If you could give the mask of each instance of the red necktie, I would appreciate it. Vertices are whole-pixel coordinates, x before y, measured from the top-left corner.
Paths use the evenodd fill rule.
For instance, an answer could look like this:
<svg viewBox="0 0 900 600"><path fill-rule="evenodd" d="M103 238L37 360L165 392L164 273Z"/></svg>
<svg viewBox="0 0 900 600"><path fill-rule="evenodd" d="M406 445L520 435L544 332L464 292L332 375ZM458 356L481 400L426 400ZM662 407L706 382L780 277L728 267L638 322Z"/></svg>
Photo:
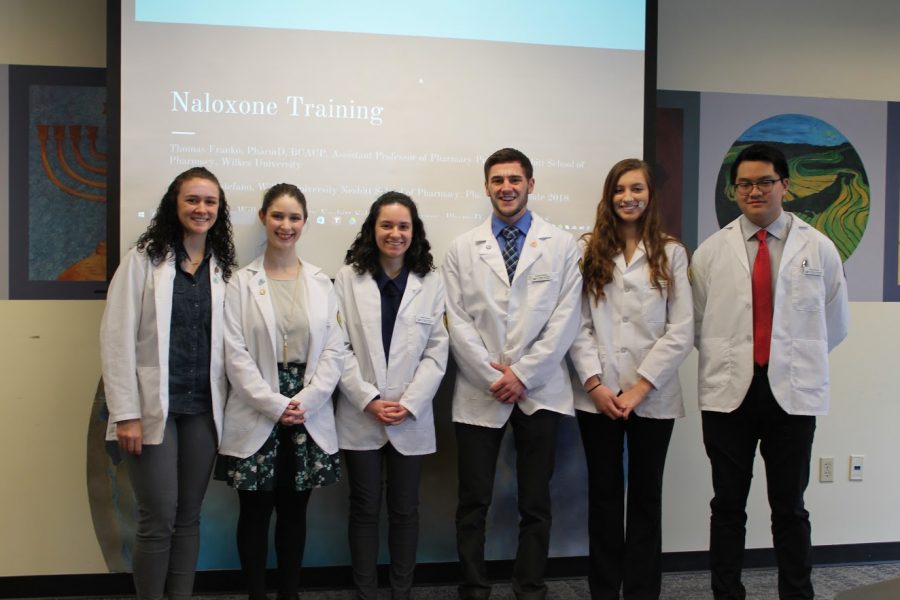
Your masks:
<svg viewBox="0 0 900 600"><path fill-rule="evenodd" d="M767 365L770 351L773 309L772 302L771 277L771 268L769 250L766 242L767 232L764 228L755 233L759 241L759 245L752 273L753 336L754 340L754 362L761 366Z"/></svg>

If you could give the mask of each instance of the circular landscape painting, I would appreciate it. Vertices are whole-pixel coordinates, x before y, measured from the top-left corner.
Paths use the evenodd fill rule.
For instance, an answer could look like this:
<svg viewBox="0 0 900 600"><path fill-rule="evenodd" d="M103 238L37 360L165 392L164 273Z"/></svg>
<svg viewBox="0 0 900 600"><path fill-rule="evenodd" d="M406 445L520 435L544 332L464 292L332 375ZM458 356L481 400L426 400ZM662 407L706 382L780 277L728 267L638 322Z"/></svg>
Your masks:
<svg viewBox="0 0 900 600"><path fill-rule="evenodd" d="M760 121L743 133L727 152L717 179L715 206L719 225L723 226L740 216L740 211L731 192L730 170L733 161L744 148L754 143L767 143L778 147L787 157L790 176L790 187L784 197L784 208L818 229L834 242L843 261L853 254L863 236L868 222L871 193L867 176L859 155L843 134L826 122L812 116L796 114L782 114Z"/></svg>

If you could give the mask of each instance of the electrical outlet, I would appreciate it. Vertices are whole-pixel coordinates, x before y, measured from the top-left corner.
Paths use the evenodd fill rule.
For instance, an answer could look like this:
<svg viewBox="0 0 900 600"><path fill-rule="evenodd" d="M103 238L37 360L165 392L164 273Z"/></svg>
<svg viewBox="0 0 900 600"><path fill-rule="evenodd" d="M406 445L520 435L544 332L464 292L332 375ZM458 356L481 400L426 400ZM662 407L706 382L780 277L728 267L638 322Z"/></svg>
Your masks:
<svg viewBox="0 0 900 600"><path fill-rule="evenodd" d="M834 482L834 461L833 457L820 457L819 462L819 482L826 483Z"/></svg>
<svg viewBox="0 0 900 600"><path fill-rule="evenodd" d="M849 463L849 480L854 481L863 481L863 471L864 455L851 455Z"/></svg>

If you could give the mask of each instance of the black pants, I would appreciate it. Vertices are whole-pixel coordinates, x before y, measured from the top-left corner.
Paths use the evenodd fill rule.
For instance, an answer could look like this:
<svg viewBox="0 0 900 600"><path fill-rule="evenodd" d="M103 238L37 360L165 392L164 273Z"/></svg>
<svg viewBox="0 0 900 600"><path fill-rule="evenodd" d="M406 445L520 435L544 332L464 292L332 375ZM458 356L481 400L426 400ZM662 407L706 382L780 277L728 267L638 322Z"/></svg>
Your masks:
<svg viewBox="0 0 900 600"><path fill-rule="evenodd" d="M716 600L744 600L746 593L741 579L747 515L745 511L752 475L757 443L765 463L768 499L771 510L772 533L778 568L778 586L780 599L810 599L814 597L811 579L811 528L803 497L809 480L811 451L815 428L815 416L788 415L776 402L765 374L755 375L746 396L739 408L730 413L703 411L702 418L704 444L711 463L714 494L711 505L710 553L713 593Z"/></svg>
<svg viewBox="0 0 900 600"><path fill-rule="evenodd" d="M516 405L509 420L515 441L518 496L518 510L520 515L518 545L513 572L512 587L517 599L542 600L548 595L543 578L548 555L551 524L551 505L549 484L554 468L556 443L560 414L545 409L526 416ZM497 461L505 427L493 428L457 423L459 502L456 515L457 544L463 580L459 588L459 596L464 599L488 599L491 587L487 575L484 557L486 516L491 502Z"/></svg>
<svg viewBox="0 0 900 600"><path fill-rule="evenodd" d="M238 490L240 509L237 527L237 542L238 552L249 595L249 600L266 600L266 569L269 525L273 509L277 512L275 527L275 546L277 561L279 597L292 598L297 594L306 536L306 511L311 490L297 491L290 489L278 488L273 491L256 491Z"/></svg>
<svg viewBox="0 0 900 600"><path fill-rule="evenodd" d="M369 451L343 451L349 475L350 495L349 536L353 576L359 600L374 600L378 597L377 565L379 546L378 529L385 472L388 521L388 546L390 554L390 580L392 600L405 600L409 598L413 580L418 538L418 524L419 486L424 455L404 456L388 442L381 449Z"/></svg>
<svg viewBox="0 0 900 600"><path fill-rule="evenodd" d="M592 600L619 600L621 589L626 600L657 600L661 590L661 534L663 474L667 452L675 420L643 418L632 412L627 420L614 420L602 414L576 411L587 463L589 490L589 515L588 519L590 564L589 583ZM627 513L625 501L626 491L623 463L627 435Z"/></svg>

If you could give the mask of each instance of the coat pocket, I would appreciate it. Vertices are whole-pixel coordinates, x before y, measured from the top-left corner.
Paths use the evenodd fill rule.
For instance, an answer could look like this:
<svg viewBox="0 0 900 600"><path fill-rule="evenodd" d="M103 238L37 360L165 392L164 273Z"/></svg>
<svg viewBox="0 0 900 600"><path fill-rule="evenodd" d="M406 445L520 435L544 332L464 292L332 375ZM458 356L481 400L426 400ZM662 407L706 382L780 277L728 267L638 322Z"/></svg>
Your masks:
<svg viewBox="0 0 900 600"><path fill-rule="evenodd" d="M802 265L792 271L791 290L792 305L797 310L811 312L820 312L824 310L825 290L824 273L822 269L806 265Z"/></svg>
<svg viewBox="0 0 900 600"><path fill-rule="evenodd" d="M732 380L734 359L732 347L729 338L720 338L701 338L699 346L700 357L699 374L699 387L707 389L723 388Z"/></svg>
<svg viewBox="0 0 900 600"><path fill-rule="evenodd" d="M823 340L793 340L791 344L790 373L792 388L804 390L824 390L828 384L829 379L827 343Z"/></svg>

